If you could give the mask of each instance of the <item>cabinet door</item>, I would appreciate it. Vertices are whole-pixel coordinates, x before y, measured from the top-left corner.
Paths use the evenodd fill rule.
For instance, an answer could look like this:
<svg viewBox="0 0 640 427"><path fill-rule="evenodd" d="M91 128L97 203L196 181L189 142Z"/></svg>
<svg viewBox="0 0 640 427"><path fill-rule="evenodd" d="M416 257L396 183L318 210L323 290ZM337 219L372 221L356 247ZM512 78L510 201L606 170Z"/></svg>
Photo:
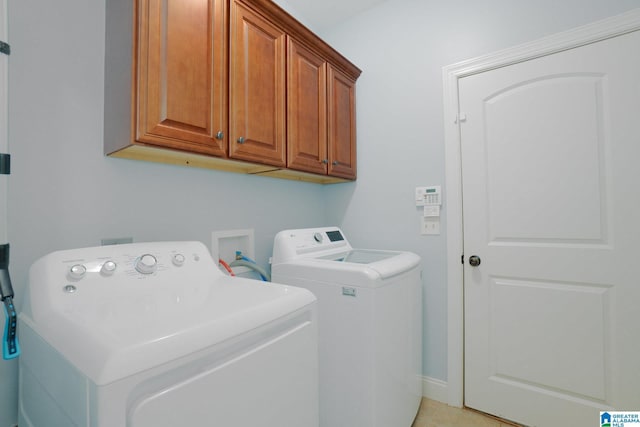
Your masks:
<svg viewBox="0 0 640 427"><path fill-rule="evenodd" d="M231 137L229 145L230 157L238 159L282 167L286 166L285 133L285 33L281 30L239 2L233 2L231 13L230 125Z"/></svg>
<svg viewBox="0 0 640 427"><path fill-rule="evenodd" d="M327 144L326 61L316 54L291 38L288 39L287 107L287 168L322 174L327 174Z"/></svg>
<svg viewBox="0 0 640 427"><path fill-rule="evenodd" d="M139 0L138 7L137 62L137 85L135 105L136 117L136 140L166 147L221 156L226 156L226 146L222 137L226 134L227 110L227 88L226 83L227 43L225 26L227 11L225 0L191 0L187 2L176 0Z"/></svg>
<svg viewBox="0 0 640 427"><path fill-rule="evenodd" d="M328 64L328 125L329 175L350 179L356 179L356 133L355 110L355 81L334 67Z"/></svg>

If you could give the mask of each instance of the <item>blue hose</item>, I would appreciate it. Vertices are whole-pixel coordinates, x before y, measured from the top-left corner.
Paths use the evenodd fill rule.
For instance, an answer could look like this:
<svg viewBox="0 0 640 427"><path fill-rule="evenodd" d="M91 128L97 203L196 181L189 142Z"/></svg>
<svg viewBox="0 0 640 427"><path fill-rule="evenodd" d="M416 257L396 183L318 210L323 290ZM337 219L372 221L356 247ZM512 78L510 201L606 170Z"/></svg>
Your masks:
<svg viewBox="0 0 640 427"><path fill-rule="evenodd" d="M257 272L260 276L262 280L266 282L270 281L270 276L263 268L259 267L255 261L243 255L240 251L236 251L236 260L229 265L232 266L243 266L251 269Z"/></svg>

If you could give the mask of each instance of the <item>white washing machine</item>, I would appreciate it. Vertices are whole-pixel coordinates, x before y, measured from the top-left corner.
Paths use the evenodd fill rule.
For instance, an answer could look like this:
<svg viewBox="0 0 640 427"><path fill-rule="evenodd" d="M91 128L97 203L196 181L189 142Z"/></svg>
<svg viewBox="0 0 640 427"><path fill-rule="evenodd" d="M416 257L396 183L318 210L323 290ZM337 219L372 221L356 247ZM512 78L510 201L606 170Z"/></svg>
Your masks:
<svg viewBox="0 0 640 427"><path fill-rule="evenodd" d="M408 252L353 249L338 227L313 229L287 230L278 233L275 238L272 261L272 280L303 287L314 293L318 299L318 317L320 368L320 426L325 427L410 427L417 413L422 395L421 377L422 349L422 303L420 259L418 255Z"/></svg>
<svg viewBox="0 0 640 427"><path fill-rule="evenodd" d="M205 246L198 242L166 242L108 246L55 252L40 259L32 265L23 309L18 318L22 352L19 367L19 427L144 427L207 426L242 427L255 426L282 427L318 426L318 385L316 299L308 290L227 276L220 272Z"/></svg>

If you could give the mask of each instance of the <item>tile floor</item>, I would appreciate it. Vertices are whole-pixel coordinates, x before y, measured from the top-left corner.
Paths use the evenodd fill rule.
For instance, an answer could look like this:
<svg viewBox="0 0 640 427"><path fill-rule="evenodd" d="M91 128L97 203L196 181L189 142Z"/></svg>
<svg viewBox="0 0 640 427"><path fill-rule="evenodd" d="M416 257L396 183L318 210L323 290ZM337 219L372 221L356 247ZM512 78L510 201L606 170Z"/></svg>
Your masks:
<svg viewBox="0 0 640 427"><path fill-rule="evenodd" d="M446 404L423 398L419 412L412 426L413 427L518 427L516 425L494 418L466 408L457 408L451 407Z"/></svg>

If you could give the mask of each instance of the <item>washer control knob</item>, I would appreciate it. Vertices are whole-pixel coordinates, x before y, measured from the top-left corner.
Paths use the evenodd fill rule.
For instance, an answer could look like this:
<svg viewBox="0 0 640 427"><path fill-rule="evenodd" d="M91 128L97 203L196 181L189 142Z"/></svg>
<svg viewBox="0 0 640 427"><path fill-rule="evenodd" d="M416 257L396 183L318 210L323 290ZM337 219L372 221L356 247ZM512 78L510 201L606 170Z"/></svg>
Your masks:
<svg viewBox="0 0 640 427"><path fill-rule="evenodd" d="M108 260L101 266L100 273L104 276L110 276L116 271L117 265L114 261L110 260Z"/></svg>
<svg viewBox="0 0 640 427"><path fill-rule="evenodd" d="M144 274L151 274L155 272L157 268L157 261L156 257L150 254L144 254L137 259L135 263L135 268L139 273Z"/></svg>
<svg viewBox="0 0 640 427"><path fill-rule="evenodd" d="M185 256L182 254L178 253L173 256L172 261L175 266L180 267L184 264L185 260Z"/></svg>
<svg viewBox="0 0 640 427"><path fill-rule="evenodd" d="M322 243L323 239L323 237L321 233L317 232L313 235L315 241L319 243Z"/></svg>
<svg viewBox="0 0 640 427"><path fill-rule="evenodd" d="M68 274L71 279L75 280L79 280L83 278L86 273L87 270L85 266L81 264L74 264L69 270Z"/></svg>

